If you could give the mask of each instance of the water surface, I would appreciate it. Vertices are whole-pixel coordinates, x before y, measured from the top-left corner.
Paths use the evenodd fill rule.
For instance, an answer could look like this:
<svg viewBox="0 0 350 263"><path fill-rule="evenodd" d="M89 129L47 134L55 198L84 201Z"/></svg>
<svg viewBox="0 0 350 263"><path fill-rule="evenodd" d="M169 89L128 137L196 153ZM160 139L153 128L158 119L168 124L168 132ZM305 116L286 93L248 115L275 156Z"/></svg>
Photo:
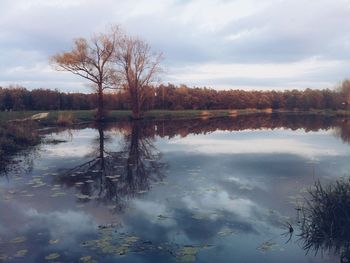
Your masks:
<svg viewBox="0 0 350 263"><path fill-rule="evenodd" d="M340 262L340 252L303 250L303 241L299 236L300 217L298 208L307 196L307 190L318 180L325 185L348 176L350 165L349 131L350 123L348 119L317 116L260 114L219 119L117 123L100 126L89 125L67 129L41 130L42 143L18 154L7 166L0 179L0 262L282 262L336 262Z"/></svg>

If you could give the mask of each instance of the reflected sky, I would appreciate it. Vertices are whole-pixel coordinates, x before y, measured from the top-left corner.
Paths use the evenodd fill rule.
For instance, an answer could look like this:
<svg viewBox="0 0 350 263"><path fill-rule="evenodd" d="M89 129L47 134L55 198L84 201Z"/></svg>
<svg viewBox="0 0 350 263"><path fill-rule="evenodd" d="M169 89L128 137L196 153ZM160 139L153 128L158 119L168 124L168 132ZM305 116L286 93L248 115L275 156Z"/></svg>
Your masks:
<svg viewBox="0 0 350 263"><path fill-rule="evenodd" d="M306 134L304 130L290 131L279 129L278 130L262 131L242 131L234 133L225 133L218 131L203 136L199 135L189 136L185 138L176 138L170 142L170 147L165 151L175 151L180 150L212 155L223 154L289 154L298 155L302 157L311 159L326 156L340 156L346 154L348 146L335 144L337 139L329 135L335 131L319 132L310 132ZM320 145L320 139L322 139L322 143Z"/></svg>
<svg viewBox="0 0 350 263"><path fill-rule="evenodd" d="M163 123L113 124L98 129L94 127L59 132L44 135L47 140L60 140L57 144L42 144L36 154L31 172L23 174L14 171L0 178L0 262L83 262L88 259L100 262L192 262L280 262L281 258L286 262L339 262L337 255L306 255L295 235L289 243L283 234L287 231L286 222L296 226L296 206L316 180L326 183L348 175L350 147L333 132L338 126L331 123L306 132L307 127L300 125L294 130L284 126L242 129L226 128L227 120L198 120L199 123ZM196 130L198 126L208 127L201 132ZM94 165L86 166L92 160L98 160ZM248 121L255 123L254 119Z"/></svg>

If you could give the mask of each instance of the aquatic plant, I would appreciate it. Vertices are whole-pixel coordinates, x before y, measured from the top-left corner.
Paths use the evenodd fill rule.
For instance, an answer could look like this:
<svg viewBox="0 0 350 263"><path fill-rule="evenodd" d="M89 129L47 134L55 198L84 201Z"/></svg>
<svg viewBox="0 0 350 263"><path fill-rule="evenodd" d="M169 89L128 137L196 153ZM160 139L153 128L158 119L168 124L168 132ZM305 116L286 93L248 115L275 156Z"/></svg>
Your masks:
<svg viewBox="0 0 350 263"><path fill-rule="evenodd" d="M307 252L314 251L316 255L319 252L324 253L326 252L340 255L340 262L350 262L350 179L343 179L324 187L318 180L309 192L309 196L306 198L305 203L301 208L301 216L300 227L301 231L300 235L303 247Z"/></svg>

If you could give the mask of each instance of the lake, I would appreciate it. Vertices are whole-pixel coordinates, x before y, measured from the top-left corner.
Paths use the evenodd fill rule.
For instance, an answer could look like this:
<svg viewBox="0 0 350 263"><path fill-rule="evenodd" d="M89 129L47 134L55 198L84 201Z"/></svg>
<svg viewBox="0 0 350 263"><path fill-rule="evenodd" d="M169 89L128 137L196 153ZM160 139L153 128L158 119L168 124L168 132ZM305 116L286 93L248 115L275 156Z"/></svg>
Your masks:
<svg viewBox="0 0 350 263"><path fill-rule="evenodd" d="M255 114L224 118L189 120L148 121L109 123L102 126L86 124L70 128L48 128L39 130L41 143L18 152L2 168L0 179L0 262L233 262L347 262L350 258L349 239L339 234L328 237L313 236L305 226L310 217L321 216L309 213L307 207L316 182L325 187L335 183L346 185L350 169L350 119L317 115L279 114Z"/></svg>

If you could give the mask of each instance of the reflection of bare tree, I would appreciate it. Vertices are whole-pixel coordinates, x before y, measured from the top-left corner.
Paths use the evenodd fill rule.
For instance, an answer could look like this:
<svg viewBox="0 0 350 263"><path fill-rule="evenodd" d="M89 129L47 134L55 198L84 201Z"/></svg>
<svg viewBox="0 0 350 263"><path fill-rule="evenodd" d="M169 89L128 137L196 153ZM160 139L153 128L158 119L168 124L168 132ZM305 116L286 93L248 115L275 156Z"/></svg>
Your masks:
<svg viewBox="0 0 350 263"><path fill-rule="evenodd" d="M142 194L150 189L152 181L163 180L165 164L160 161L161 155L154 146L152 138L145 130L141 122L131 122L131 127L127 129L121 144L121 149L118 151L110 151L105 149L105 143L110 138L106 138L102 125L97 127L99 133L98 142L98 149L97 156L87 162L75 167L62 175L58 176L58 181L69 186L74 186L80 189L81 194L77 195L80 200L87 201L94 199L105 204L113 205L115 209L122 209L125 204L125 200L138 194Z"/></svg>
<svg viewBox="0 0 350 263"><path fill-rule="evenodd" d="M301 232L300 236L303 243L303 248L308 252L311 250L317 254L319 252L323 253L328 252L340 255L340 262L350 262L350 180L341 180L327 187L323 187L320 182L315 183L315 187L309 191L309 197L301 210L301 221L300 226Z"/></svg>
<svg viewBox="0 0 350 263"><path fill-rule="evenodd" d="M147 174L151 174L155 175L155 178L162 178L162 168L164 168L164 164L157 162L160 156L155 147L153 143L153 137L145 130L147 129L142 122L134 122L132 126L131 132L125 136L124 145L123 149L125 149L123 158L126 159L126 178L127 184L131 192L135 192L139 191L148 190L149 186Z"/></svg>

